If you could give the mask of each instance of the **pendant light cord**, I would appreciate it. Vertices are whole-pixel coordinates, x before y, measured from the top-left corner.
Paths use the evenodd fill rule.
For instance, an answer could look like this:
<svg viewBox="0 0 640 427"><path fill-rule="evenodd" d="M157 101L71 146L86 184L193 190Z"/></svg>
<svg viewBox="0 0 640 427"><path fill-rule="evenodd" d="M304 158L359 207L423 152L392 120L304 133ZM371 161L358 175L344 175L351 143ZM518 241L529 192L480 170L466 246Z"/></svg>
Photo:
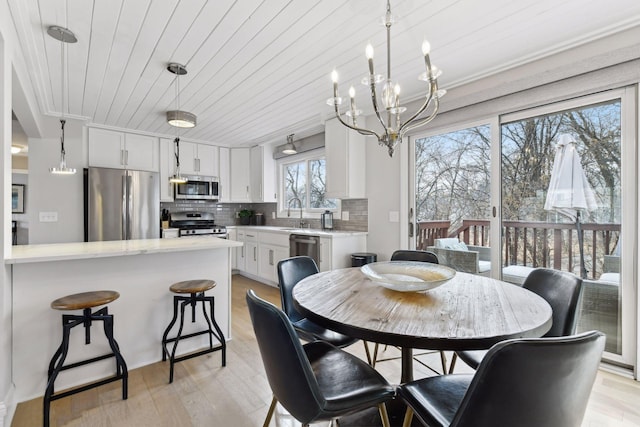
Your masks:
<svg viewBox="0 0 640 427"><path fill-rule="evenodd" d="M61 116L60 120L61 126L61 153L63 160L65 155L64 142L64 129L66 121L64 118L65 113L64 109L65 87L64 83L65 78L64 67L65 64L64 59L64 54L65 44L63 40L63 34L60 30L61 36L61 97Z"/></svg>

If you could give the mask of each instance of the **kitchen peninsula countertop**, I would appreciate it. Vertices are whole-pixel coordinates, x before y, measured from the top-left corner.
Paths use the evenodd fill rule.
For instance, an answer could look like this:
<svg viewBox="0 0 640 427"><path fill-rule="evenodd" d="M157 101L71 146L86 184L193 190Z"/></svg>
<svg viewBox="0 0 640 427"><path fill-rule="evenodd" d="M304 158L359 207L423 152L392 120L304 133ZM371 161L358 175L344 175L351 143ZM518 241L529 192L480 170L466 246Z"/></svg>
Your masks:
<svg viewBox="0 0 640 427"><path fill-rule="evenodd" d="M293 227L271 226L249 226L240 225L236 226L227 226L227 229L240 229L271 232L277 232L285 234L305 234L332 237L345 237L361 235L366 235L369 233L365 231L358 231L338 230L328 231L319 229L297 228Z"/></svg>
<svg viewBox="0 0 640 427"><path fill-rule="evenodd" d="M46 244L12 246L12 252L4 260L5 264L16 264L42 262L98 258L148 254L156 253L179 252L208 249L228 248L242 246L242 242L216 238L184 237L177 239L152 239L117 241Z"/></svg>

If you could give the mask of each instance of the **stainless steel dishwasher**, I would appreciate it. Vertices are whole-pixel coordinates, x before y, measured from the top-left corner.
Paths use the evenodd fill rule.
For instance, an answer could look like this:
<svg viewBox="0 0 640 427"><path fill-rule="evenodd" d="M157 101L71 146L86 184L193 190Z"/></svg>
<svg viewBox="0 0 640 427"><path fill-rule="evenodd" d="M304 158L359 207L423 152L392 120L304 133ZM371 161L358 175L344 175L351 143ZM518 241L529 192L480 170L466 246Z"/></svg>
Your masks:
<svg viewBox="0 0 640 427"><path fill-rule="evenodd" d="M289 239L290 243L290 256L309 256L319 265L320 236L297 234L291 234Z"/></svg>

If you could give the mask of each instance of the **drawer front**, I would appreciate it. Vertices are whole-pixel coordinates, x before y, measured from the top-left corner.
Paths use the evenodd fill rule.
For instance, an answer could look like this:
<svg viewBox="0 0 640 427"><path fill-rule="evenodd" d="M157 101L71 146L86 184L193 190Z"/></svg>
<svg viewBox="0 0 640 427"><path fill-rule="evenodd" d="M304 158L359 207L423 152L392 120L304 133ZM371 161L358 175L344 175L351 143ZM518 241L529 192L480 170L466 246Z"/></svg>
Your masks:
<svg viewBox="0 0 640 427"><path fill-rule="evenodd" d="M260 243L268 244L273 245L280 246L289 247L289 234L285 233L281 233L259 232L259 239Z"/></svg>

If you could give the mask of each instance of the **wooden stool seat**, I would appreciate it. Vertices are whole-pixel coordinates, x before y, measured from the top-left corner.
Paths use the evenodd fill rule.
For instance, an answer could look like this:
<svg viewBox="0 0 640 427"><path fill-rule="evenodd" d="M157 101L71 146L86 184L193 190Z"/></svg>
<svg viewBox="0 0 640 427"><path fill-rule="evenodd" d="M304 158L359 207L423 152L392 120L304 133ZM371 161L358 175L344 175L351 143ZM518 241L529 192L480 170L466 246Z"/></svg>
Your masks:
<svg viewBox="0 0 640 427"><path fill-rule="evenodd" d="M188 280L175 283L169 287L171 292L178 293L187 293L191 294L204 292L216 286L216 282L212 280Z"/></svg>
<svg viewBox="0 0 640 427"><path fill-rule="evenodd" d="M107 304L119 298L120 294L117 291L104 290L100 291L87 292L69 295L55 300L51 303L51 308L58 310L74 310L90 308Z"/></svg>

